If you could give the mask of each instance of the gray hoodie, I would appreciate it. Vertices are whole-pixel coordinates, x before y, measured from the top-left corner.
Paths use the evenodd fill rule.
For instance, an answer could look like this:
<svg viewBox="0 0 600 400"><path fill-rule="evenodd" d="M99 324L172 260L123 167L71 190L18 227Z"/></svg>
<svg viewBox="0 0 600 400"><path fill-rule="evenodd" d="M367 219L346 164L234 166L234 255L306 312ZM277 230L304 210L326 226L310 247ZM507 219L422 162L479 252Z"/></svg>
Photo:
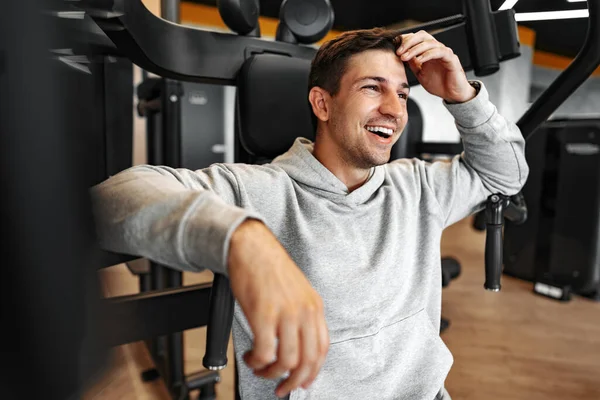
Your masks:
<svg viewBox="0 0 600 400"><path fill-rule="evenodd" d="M347 187L312 155L313 144L299 137L290 150L267 165L218 164L196 171L154 166L136 166L114 176L92 189L100 244L107 250L140 255L180 270L197 271L206 268L225 274L230 235L241 222L250 217L261 219L276 236L322 298L331 342L326 362L309 390L299 389L290 393L290 399L434 399L442 387L453 361L451 354L439 336L441 305L440 240L444 228L477 211L491 193L515 194L521 189L528 175L528 169L524 156L524 140L518 128L498 114L483 84L478 95L466 104L444 104L455 119L464 144L464 152L451 160L431 163L416 159L404 159L375 167L369 181L349 194ZM252 346L252 333L240 307L236 304L233 328L235 354L238 362L242 399L272 399L278 381L254 377L241 358Z"/></svg>

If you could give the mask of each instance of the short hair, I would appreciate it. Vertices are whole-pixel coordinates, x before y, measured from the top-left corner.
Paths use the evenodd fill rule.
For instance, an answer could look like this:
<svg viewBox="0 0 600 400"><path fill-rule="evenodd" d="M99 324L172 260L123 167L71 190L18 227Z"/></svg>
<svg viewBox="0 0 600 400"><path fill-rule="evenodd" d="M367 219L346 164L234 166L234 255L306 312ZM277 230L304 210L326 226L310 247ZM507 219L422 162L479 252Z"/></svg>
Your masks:
<svg viewBox="0 0 600 400"><path fill-rule="evenodd" d="M340 87L340 82L347 69L349 61L354 55L370 50L388 50L394 52L400 46L401 42L400 36L394 31L378 27L370 29L347 31L332 39L322 45L317 52L312 62L309 77L309 91L314 87L320 87L328 91L332 96L336 95ZM313 127L316 131L317 125L317 119L311 109L311 114Z"/></svg>

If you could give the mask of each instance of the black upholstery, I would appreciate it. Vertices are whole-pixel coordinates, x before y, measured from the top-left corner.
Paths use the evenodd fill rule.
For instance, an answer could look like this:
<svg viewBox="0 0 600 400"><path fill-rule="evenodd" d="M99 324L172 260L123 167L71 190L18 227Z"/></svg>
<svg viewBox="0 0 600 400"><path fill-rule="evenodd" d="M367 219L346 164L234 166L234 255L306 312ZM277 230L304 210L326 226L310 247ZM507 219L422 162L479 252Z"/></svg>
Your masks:
<svg viewBox="0 0 600 400"><path fill-rule="evenodd" d="M238 136L244 151L255 157L271 159L283 153L289 149L297 137L303 137L313 140L314 136L308 99L308 76L310 68L310 61L284 56L268 54L253 55L243 65L238 78L238 89L236 113Z"/></svg>
<svg viewBox="0 0 600 400"><path fill-rule="evenodd" d="M392 149L391 154L391 160L403 158L408 158L419 157L419 145L422 141L423 123L423 119L421 111L416 102L409 97L407 104L408 122L402 134Z"/></svg>

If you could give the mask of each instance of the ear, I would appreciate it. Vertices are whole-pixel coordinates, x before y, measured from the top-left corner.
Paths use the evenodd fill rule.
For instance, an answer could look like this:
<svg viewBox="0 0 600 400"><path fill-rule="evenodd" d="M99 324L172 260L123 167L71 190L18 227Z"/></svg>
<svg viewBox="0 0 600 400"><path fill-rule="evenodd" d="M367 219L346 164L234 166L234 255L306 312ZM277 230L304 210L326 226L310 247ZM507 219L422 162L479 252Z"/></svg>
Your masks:
<svg viewBox="0 0 600 400"><path fill-rule="evenodd" d="M309 101L312 107L313 112L320 121L325 122L329 120L330 116L330 101L331 97L327 91L319 87L312 87L309 93Z"/></svg>

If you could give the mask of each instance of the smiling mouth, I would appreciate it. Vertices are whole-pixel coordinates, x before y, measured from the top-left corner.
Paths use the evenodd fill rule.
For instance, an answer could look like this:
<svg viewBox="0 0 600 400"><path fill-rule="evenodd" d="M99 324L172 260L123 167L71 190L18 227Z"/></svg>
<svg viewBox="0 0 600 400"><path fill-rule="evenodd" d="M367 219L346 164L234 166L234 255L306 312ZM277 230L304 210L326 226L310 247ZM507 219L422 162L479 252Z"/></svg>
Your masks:
<svg viewBox="0 0 600 400"><path fill-rule="evenodd" d="M384 139L388 139L392 137L394 132L394 129L389 128L380 126L365 126L365 129L370 132Z"/></svg>

